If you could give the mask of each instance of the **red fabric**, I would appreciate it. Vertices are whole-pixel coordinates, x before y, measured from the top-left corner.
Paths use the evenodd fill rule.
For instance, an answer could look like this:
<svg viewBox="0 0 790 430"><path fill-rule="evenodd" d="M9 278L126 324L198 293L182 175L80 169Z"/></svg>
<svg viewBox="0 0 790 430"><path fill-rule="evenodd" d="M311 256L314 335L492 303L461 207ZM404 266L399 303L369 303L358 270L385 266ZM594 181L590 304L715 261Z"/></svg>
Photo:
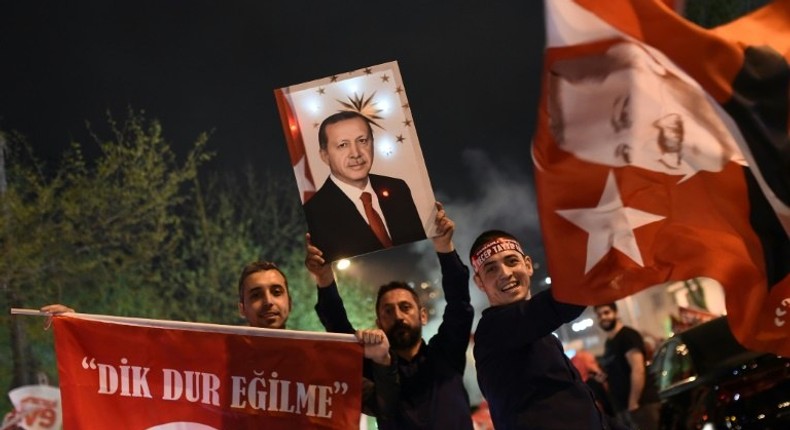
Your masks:
<svg viewBox="0 0 790 430"><path fill-rule="evenodd" d="M568 121L552 104L561 92L557 70L562 61L602 56L615 45L644 43L657 49L720 103L730 99L731 83L743 64L743 46L685 21L659 2L644 0L577 0L577 4L596 15L587 21L601 20L624 35L602 32L606 37L584 40L586 22L575 19L557 20L581 36L565 44L551 41L545 57L543 91L534 146L539 213L554 292L559 300L590 305L611 302L657 284L705 276L718 280L723 285L731 327L739 341L749 348L790 355L790 326L781 317L790 312L790 275L769 286L762 246L750 223L750 204L742 166L725 141L729 135L697 118L717 111L701 98L686 103L685 126L711 132L698 147L685 146L686 171L677 173L649 164L632 163L634 156L644 155L634 135L623 141L635 146L629 157L613 158L618 141L594 133L583 133L592 126L583 120ZM651 106L659 112L673 95L693 93L680 87L656 89L656 85L646 85L661 98ZM630 220L637 211L641 221L607 236L607 216ZM610 121L640 121L645 113L635 109L632 116L612 116ZM614 109L612 101L602 96L593 103L600 110ZM577 140L575 149L556 133L562 127ZM578 154L592 148L600 151L602 162ZM616 192L617 199L604 206L605 189ZM586 230L579 225L594 219L599 224ZM634 80L631 90L639 91L637 73L627 77ZM599 258L589 258L595 245L601 249ZM573 102L566 99L561 101L568 110L574 110ZM565 67L568 75L577 74L579 68ZM594 72L600 63L583 65ZM571 219L584 211L586 220ZM636 249L619 246L623 243L635 244ZM719 158L720 165L709 164ZM712 147L715 153L704 155ZM673 85L683 80L674 78Z"/></svg>
<svg viewBox="0 0 790 430"><path fill-rule="evenodd" d="M316 193L315 184L305 151L305 147L304 142L299 125L288 98L282 88L275 90L275 97L280 114L281 122L285 136L289 154L301 195L302 203L306 202Z"/></svg>
<svg viewBox="0 0 790 430"><path fill-rule="evenodd" d="M128 325L61 316L54 318L55 337L65 429L168 429L176 423L199 423L181 429L283 429L306 428L339 429L358 428L361 404L362 348L356 343L325 340L303 340ZM175 388L176 383L166 384L168 374L171 381L183 380L181 392ZM192 390L188 381L197 381L197 390ZM266 397L261 406L258 402L264 391ZM308 398L303 406L297 397Z"/></svg>

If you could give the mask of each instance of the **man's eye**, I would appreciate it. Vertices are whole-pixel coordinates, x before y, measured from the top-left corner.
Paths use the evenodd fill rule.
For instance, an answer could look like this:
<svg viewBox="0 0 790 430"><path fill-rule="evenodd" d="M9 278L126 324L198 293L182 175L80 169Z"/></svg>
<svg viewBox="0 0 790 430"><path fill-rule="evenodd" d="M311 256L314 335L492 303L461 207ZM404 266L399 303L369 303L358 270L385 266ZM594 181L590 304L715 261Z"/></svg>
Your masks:
<svg viewBox="0 0 790 430"><path fill-rule="evenodd" d="M358 145L359 144L366 145L368 143L368 139L366 138L361 138L357 140Z"/></svg>

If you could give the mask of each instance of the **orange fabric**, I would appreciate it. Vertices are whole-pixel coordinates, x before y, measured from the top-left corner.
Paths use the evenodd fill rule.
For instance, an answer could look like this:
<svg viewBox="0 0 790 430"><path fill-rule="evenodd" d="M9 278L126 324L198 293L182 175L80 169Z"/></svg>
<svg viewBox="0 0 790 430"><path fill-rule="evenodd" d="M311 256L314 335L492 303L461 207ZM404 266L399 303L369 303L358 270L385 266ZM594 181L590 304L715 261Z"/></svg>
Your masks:
<svg viewBox="0 0 790 430"><path fill-rule="evenodd" d="M590 305L614 301L657 284L703 276L718 280L724 286L730 324L738 340L748 348L790 355L790 302L790 275L769 286L762 246L749 221L750 203L742 166L718 138L724 135L719 128L704 142L686 142L684 157L694 174L674 173L661 167L631 162L634 156L648 154L644 148L657 145L640 135L628 135L622 143L614 131L602 138L593 131L610 127L601 118L568 117L560 110L583 112L567 95L601 90L601 61L575 63L589 69L595 80L571 82L579 76L579 67L562 67L564 60L604 58L617 45L644 44L658 50L721 104L731 99L731 82L742 66L744 45L731 35L738 29L754 29L749 19L771 15L761 11L717 32L705 30L684 20L660 2L645 0L577 0L577 4L636 41L621 39L590 40L546 50L541 100L533 150L539 213L554 294L559 300ZM634 104L639 91L651 91L661 100L641 99L642 107L655 108L676 102L667 95L686 97L675 104L687 107L686 133L692 125L710 132L705 118L694 117L708 103L700 92L677 78L658 76L656 85L638 86L642 76L634 72L625 79L631 79L626 106ZM590 116L598 115L596 111L612 110L611 124L645 121L643 109L618 116L609 100L601 97L588 112ZM633 222L635 212L644 220L609 236L600 234L611 228L600 214L608 213ZM566 215L592 209L598 210L600 224L588 232ZM774 30L787 24L788 1L783 0L768 20L765 29ZM602 205L610 179L618 200ZM619 159L611 156L623 142L632 151ZM575 21L573 30L583 35L586 23ZM656 126L644 127L658 143ZM592 147L604 161L585 156ZM710 147L723 152L707 154L710 158L701 157ZM670 86L676 84L690 89L675 92ZM704 166L712 159L720 159L720 165ZM601 259L588 258L596 252L601 253ZM622 248L622 243L631 244L636 248ZM670 64L656 56L656 63ZM557 83L566 78L570 84ZM780 45L788 43L785 35ZM566 132L578 141L572 142Z"/></svg>

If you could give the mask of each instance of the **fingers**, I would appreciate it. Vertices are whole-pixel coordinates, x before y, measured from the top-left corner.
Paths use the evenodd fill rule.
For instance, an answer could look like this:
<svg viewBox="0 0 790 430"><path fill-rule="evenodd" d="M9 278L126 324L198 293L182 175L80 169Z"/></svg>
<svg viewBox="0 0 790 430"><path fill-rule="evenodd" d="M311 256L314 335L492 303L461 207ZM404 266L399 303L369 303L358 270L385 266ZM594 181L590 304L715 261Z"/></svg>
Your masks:
<svg viewBox="0 0 790 430"><path fill-rule="evenodd" d="M310 234L308 233L305 235L306 239L306 253L305 264L309 270L320 269L326 262L323 257L322 251L313 245L311 241Z"/></svg>
<svg viewBox="0 0 790 430"><path fill-rule="evenodd" d="M52 304L44 306L39 311L52 314L57 314L71 312L75 312L74 309L61 304Z"/></svg>
<svg viewBox="0 0 790 430"><path fill-rule="evenodd" d="M439 236L444 235L453 230L455 225L453 221L448 217L442 203L436 202L435 204L437 211L435 222L437 233Z"/></svg>
<svg viewBox="0 0 790 430"><path fill-rule="evenodd" d="M375 345L383 343L386 339L386 335L382 330L378 329L367 329L363 330L357 330L355 334L359 342L360 343L366 345Z"/></svg>

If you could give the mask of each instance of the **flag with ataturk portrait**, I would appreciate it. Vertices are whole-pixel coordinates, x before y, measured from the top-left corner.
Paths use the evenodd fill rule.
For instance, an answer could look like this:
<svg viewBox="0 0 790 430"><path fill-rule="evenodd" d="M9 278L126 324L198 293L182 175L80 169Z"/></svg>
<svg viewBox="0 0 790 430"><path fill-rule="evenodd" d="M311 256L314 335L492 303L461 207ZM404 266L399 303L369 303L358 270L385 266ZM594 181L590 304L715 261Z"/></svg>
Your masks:
<svg viewBox="0 0 790 430"><path fill-rule="evenodd" d="M654 285L704 276L720 281L725 292L728 317L735 336L747 348L790 355L790 141L788 130L788 103L790 43L790 0L778 1L717 29L707 30L694 25L658 0L545 0L547 40L538 127L533 148L539 212L554 293L559 300L590 305L614 301Z"/></svg>

